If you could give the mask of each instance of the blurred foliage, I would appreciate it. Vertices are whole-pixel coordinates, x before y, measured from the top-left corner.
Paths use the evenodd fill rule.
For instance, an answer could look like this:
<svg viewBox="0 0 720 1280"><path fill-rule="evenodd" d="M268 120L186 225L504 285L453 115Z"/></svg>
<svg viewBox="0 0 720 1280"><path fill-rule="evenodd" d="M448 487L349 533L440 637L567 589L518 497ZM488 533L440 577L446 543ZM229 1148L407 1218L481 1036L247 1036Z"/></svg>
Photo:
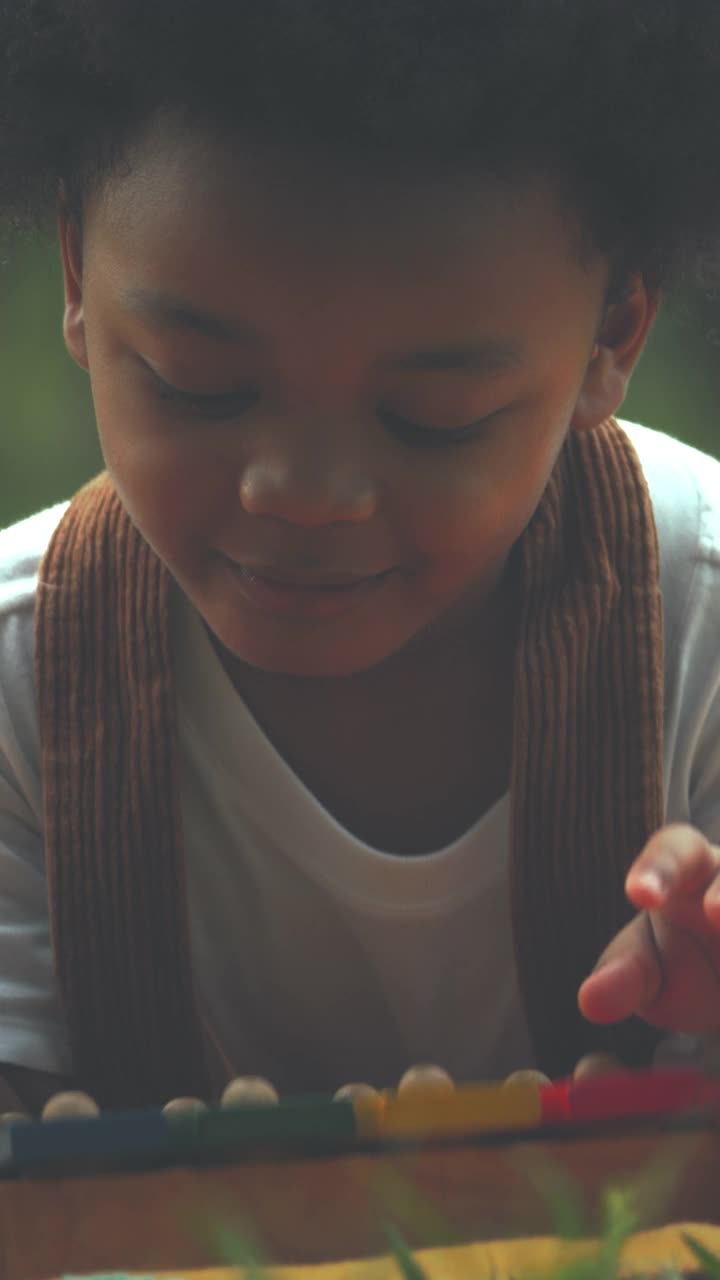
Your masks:
<svg viewBox="0 0 720 1280"><path fill-rule="evenodd" d="M88 378L66 354L62 334L62 280L58 254L55 245L25 241L4 251L0 268L0 528L72 494L84 480L101 468L102 462L96 439Z"/></svg>
<svg viewBox="0 0 720 1280"><path fill-rule="evenodd" d="M62 338L62 287L58 254L53 243L26 240L6 246L0 264L0 527L69 495L102 466L94 429L91 397L86 375L67 357ZM667 300L636 374L623 409L624 416L665 431L720 457L720 298L696 293Z"/></svg>

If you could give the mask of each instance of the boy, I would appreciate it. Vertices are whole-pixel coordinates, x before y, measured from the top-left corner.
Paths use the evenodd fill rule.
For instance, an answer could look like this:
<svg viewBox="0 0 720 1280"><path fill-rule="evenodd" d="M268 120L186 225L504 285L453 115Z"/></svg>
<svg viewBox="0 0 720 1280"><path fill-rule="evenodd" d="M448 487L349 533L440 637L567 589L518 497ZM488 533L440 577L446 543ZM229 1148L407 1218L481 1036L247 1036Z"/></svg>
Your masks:
<svg viewBox="0 0 720 1280"><path fill-rule="evenodd" d="M129 5L57 2L7 12L2 154L8 208L57 206L65 281L65 340L89 374L108 473L74 500L3 535L1 974L4 1076L30 1106L68 1077L109 1105L163 1102L174 1093L217 1094L228 1073L267 1076L282 1091L332 1091L349 1079L391 1084L413 1060L439 1060L457 1077L499 1076L532 1062L557 1075L589 1049L611 1049L630 1062L649 1061L661 1031L711 1034L719 1030L720 659L718 653L719 467L663 437L614 423L671 269L704 247L720 213L718 19L713 4L571 3L306 3Z"/></svg>

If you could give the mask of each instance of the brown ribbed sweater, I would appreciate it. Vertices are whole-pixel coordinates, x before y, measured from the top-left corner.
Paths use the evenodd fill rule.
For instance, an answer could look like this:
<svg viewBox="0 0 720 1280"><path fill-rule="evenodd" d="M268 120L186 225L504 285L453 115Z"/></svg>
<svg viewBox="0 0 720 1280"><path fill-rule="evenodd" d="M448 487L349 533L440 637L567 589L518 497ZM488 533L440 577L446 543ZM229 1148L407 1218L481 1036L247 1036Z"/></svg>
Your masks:
<svg viewBox="0 0 720 1280"><path fill-rule="evenodd" d="M201 1027L194 1001L176 769L177 749L168 574L129 520L107 476L102 476L77 495L51 541L41 571L36 614L36 682L41 735L46 849L52 939L77 1079L107 1106L160 1104L172 1096L207 1093ZM601 1031L583 1022L577 1010L577 989L612 936L631 916L623 889L627 868L662 820L662 618L657 541L651 503L638 459L625 433L612 420L587 435L570 434L541 503L517 550L523 595L514 674L511 873L516 951L522 991L538 1062L551 1075L563 1074L587 1050L608 1047L629 1062L646 1062L658 1035L637 1021ZM482 1033L482 1009L467 1011Z"/></svg>

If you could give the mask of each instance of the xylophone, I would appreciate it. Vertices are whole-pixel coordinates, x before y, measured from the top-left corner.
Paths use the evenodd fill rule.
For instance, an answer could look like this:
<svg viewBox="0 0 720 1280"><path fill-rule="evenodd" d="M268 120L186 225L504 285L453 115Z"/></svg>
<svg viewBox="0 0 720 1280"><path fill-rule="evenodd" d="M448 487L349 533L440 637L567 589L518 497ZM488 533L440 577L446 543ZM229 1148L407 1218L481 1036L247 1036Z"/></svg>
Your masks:
<svg viewBox="0 0 720 1280"><path fill-rule="evenodd" d="M0 1126L0 1275L8 1280L45 1280L54 1275L111 1269L148 1271L207 1265L214 1259L198 1228L201 1219L222 1214L252 1224L274 1263L358 1258L386 1251L383 1221L411 1198L423 1207L418 1219L402 1224L413 1246L426 1246L453 1241L537 1234L548 1228L547 1205L526 1169L548 1160L570 1174L590 1199L609 1178L632 1178L657 1160L670 1175L665 1202L649 1209L648 1227L681 1219L720 1223L720 1079L692 1070L667 1069L547 1082L525 1075L500 1085L425 1086L401 1091L349 1090L336 1099L253 1097L241 1083L226 1090L224 1107L205 1107L196 1100L178 1100L163 1111L100 1114L89 1099L67 1094L51 1102L41 1123L9 1117Z"/></svg>
<svg viewBox="0 0 720 1280"><path fill-rule="evenodd" d="M566 1134L590 1136L598 1132L680 1122L684 1128L720 1121L720 1080L692 1069L667 1069L645 1072L617 1072L544 1084L532 1079L511 1079L501 1085L477 1084L438 1089L435 1083L403 1092L362 1090L339 1097L247 1100L241 1090L234 1105L231 1085L220 1108L208 1108L194 1099L178 1100L164 1109L101 1114L90 1099L80 1094L58 1095L44 1112L44 1121L32 1123L21 1117L8 1116L0 1129L0 1179L34 1176L246 1162L260 1158L352 1154L454 1141L503 1143Z"/></svg>

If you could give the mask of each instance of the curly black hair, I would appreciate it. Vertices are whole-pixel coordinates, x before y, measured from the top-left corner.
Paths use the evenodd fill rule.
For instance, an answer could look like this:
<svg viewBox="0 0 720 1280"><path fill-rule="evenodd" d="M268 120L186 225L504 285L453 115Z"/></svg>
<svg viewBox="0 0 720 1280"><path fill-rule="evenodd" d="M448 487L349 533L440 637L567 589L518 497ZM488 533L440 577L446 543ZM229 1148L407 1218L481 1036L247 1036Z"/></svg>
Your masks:
<svg viewBox="0 0 720 1280"><path fill-rule="evenodd" d="M544 171L559 180L591 244L657 285L688 269L708 279L720 261L720 0L0 0L0 217L17 225L40 225L55 212L60 190L79 212L88 189L111 173L135 133L162 106L170 106L210 125L299 144L315 142L359 153L401 154L429 167L461 165L510 176Z"/></svg>

